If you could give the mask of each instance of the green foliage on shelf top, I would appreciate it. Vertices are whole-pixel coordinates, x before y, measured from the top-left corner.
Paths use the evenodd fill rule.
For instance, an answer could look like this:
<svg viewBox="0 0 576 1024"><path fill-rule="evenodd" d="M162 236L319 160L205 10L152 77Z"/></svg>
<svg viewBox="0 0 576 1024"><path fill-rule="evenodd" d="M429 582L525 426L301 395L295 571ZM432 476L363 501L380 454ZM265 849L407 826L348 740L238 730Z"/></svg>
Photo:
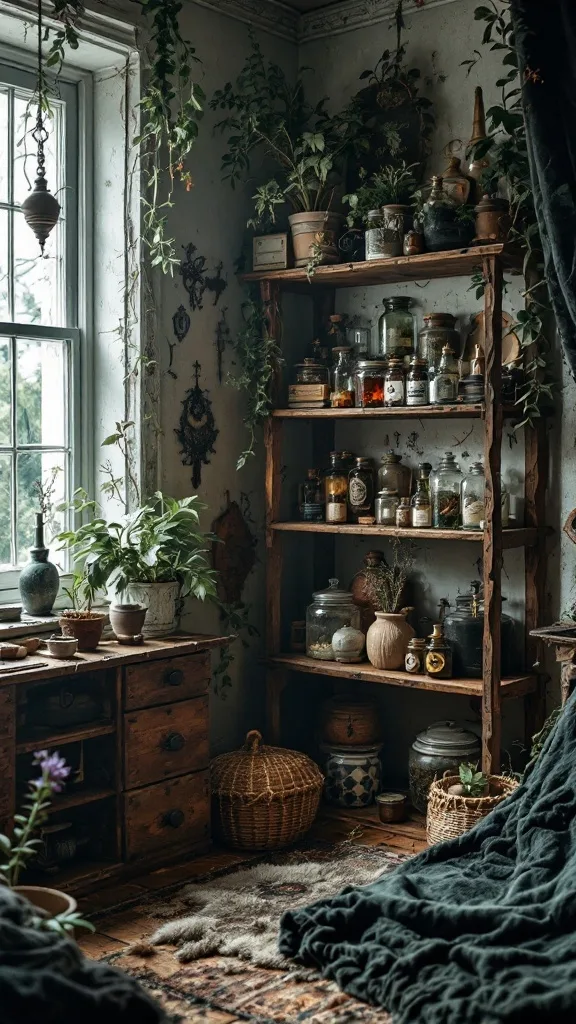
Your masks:
<svg viewBox="0 0 576 1024"><path fill-rule="evenodd" d="M416 163L408 165L402 160L398 166L391 165L383 168L364 183L354 192L343 197L343 201L349 205L350 211L347 219L350 227L359 222L366 226L369 212L389 204L411 205L417 184L414 172L418 165Z"/></svg>

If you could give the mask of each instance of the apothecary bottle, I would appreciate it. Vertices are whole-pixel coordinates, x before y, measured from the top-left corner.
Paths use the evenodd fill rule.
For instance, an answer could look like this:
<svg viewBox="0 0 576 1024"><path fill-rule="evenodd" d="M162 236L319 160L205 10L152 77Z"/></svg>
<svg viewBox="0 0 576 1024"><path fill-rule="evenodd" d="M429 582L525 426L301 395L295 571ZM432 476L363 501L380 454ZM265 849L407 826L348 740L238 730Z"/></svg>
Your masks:
<svg viewBox="0 0 576 1024"><path fill-rule="evenodd" d="M411 674L423 674L425 667L424 663L425 659L425 651L427 640L423 638L414 637L409 640L405 656L405 670Z"/></svg>
<svg viewBox="0 0 576 1024"><path fill-rule="evenodd" d="M375 505L376 519L376 524L390 527L396 527L396 514L399 504L398 492L387 488L380 491L377 496Z"/></svg>
<svg viewBox="0 0 576 1024"><path fill-rule="evenodd" d="M350 361L350 347L336 347L332 350L334 362L332 373L332 387L330 401L332 408L348 408L354 406L354 386L353 373Z"/></svg>
<svg viewBox="0 0 576 1024"><path fill-rule="evenodd" d="M403 406L406 404L405 399L405 373L403 361L401 359L393 357L389 361L384 381L384 407L391 407Z"/></svg>
<svg viewBox="0 0 576 1024"><path fill-rule="evenodd" d="M415 493L412 499L411 506L411 524L413 528L430 528L432 523L432 508L427 479L424 474L420 472Z"/></svg>
<svg viewBox="0 0 576 1024"><path fill-rule="evenodd" d="M423 317L423 326L418 335L418 354L426 362L428 366L437 369L440 363L443 348L448 345L455 353L460 351L460 335L455 329L455 317L449 313L426 313Z"/></svg>
<svg viewBox="0 0 576 1024"><path fill-rule="evenodd" d="M433 678L447 679L452 678L452 649L445 637L442 624L435 624L433 627L433 633L429 636L426 648L425 663L426 673Z"/></svg>
<svg viewBox="0 0 576 1024"><path fill-rule="evenodd" d="M457 401L459 376L458 367L453 349L449 346L445 345L442 350L442 354L439 366L435 375L434 386L434 403L440 405L453 404Z"/></svg>
<svg viewBox="0 0 576 1024"><path fill-rule="evenodd" d="M386 362L382 360L359 360L356 365L355 384L355 401L357 407L364 408L382 407L384 403L384 379L386 371Z"/></svg>
<svg viewBox="0 0 576 1024"><path fill-rule="evenodd" d="M409 528L411 525L411 509L410 498L406 497L400 499L396 512L396 528Z"/></svg>
<svg viewBox="0 0 576 1024"><path fill-rule="evenodd" d="M462 528L467 529L481 529L485 520L485 481L484 468L482 462L476 462L471 465L467 474L463 477L461 485L461 506Z"/></svg>
<svg viewBox="0 0 576 1024"><path fill-rule="evenodd" d="M359 517L373 515L374 509L374 470L372 458L357 457L355 466L350 470L348 478L348 502L350 518L357 523Z"/></svg>
<svg viewBox="0 0 576 1024"><path fill-rule="evenodd" d="M427 364L425 360L418 357L414 356L410 363L410 367L406 382L406 405L412 407L421 406L425 406L429 404L429 382L428 377Z"/></svg>
<svg viewBox="0 0 576 1024"><path fill-rule="evenodd" d="M392 450L388 450L381 458L381 466L378 471L378 490L382 490L386 488L396 490L400 499L410 496L412 481L412 472L409 467L403 464L401 460L401 456Z"/></svg>
<svg viewBox="0 0 576 1024"><path fill-rule="evenodd" d="M301 519L306 522L320 522L324 521L324 495L320 471L315 468L308 469L306 478L299 488L299 514Z"/></svg>
<svg viewBox="0 0 576 1024"><path fill-rule="evenodd" d="M354 602L351 592L340 589L338 579L330 579L328 588L314 593L312 602L307 609L306 620L306 651L308 656L320 660L335 660L335 653L332 647L332 638L337 631L348 626L359 630L361 623L361 611Z"/></svg>
<svg viewBox="0 0 576 1024"><path fill-rule="evenodd" d="M330 457L330 466L325 473L324 481L325 495L325 515L327 523L347 523L347 515L348 470L344 453L340 452L331 452Z"/></svg>
<svg viewBox="0 0 576 1024"><path fill-rule="evenodd" d="M431 480L433 521L434 527L446 529L457 529L460 524L460 495L462 476L460 469L454 458L452 452L446 452L438 468L434 473Z"/></svg>
<svg viewBox="0 0 576 1024"><path fill-rule="evenodd" d="M399 296L384 299L384 312L379 319L379 349L380 355L388 359L395 357L399 358L408 364L414 353L415 341L415 318L411 311L411 297Z"/></svg>

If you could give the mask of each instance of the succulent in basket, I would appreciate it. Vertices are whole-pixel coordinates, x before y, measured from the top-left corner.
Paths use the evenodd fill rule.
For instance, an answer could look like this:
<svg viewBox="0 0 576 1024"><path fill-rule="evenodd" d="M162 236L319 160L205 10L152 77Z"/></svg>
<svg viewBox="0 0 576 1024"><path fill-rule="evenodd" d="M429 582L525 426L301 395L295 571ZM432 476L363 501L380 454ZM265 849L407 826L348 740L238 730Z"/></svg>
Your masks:
<svg viewBox="0 0 576 1024"><path fill-rule="evenodd" d="M470 764L463 763L459 767L460 782L449 787L448 792L450 795L477 798L489 795L489 779L482 772L477 770L479 766Z"/></svg>

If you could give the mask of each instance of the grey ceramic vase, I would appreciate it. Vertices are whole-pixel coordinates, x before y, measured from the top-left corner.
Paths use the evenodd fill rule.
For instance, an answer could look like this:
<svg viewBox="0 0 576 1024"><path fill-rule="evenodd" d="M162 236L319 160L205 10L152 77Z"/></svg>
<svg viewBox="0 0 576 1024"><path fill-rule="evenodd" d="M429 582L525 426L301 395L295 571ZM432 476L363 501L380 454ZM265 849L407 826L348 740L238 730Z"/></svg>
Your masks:
<svg viewBox="0 0 576 1024"><path fill-rule="evenodd" d="M36 513L35 546L30 551L30 562L21 570L19 584L19 588L24 612L30 615L47 615L51 613L59 588L59 575L56 566L47 560L49 552L44 543L44 525L41 513Z"/></svg>

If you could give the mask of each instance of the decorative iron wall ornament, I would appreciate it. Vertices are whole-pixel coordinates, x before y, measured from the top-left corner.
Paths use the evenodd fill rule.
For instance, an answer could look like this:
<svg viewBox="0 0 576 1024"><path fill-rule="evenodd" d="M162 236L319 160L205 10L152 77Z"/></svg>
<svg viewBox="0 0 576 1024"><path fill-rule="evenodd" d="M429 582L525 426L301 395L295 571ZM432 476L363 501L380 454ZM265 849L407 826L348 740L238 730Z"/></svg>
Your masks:
<svg viewBox="0 0 576 1024"><path fill-rule="evenodd" d="M222 277L223 263L221 262L215 267L215 277L209 277L206 257L197 254L197 248L192 242L183 247L185 252L185 258L180 265L179 271L182 278L184 287L188 294L190 303L190 307L193 311L203 308L203 299L206 288L215 295L213 305L216 305L221 295L227 286L226 280Z"/></svg>
<svg viewBox="0 0 576 1024"><path fill-rule="evenodd" d="M222 315L216 327L216 335L215 342L217 353L217 370L219 383L222 384L223 372L223 355L226 347L231 341L231 334L229 326L226 319L227 307L222 309Z"/></svg>
<svg viewBox="0 0 576 1024"><path fill-rule="evenodd" d="M194 386L188 390L183 400L179 428L174 430L181 447L182 464L192 466L192 486L198 488L201 482L201 464L207 465L210 461L208 455L215 451L214 444L219 432L215 425L211 401L206 390L201 388L199 384L201 365L197 360L193 366L195 382Z"/></svg>
<svg viewBox="0 0 576 1024"><path fill-rule="evenodd" d="M179 343L182 343L190 328L191 322L189 315L185 307L181 304L173 316L172 319L174 335Z"/></svg>

